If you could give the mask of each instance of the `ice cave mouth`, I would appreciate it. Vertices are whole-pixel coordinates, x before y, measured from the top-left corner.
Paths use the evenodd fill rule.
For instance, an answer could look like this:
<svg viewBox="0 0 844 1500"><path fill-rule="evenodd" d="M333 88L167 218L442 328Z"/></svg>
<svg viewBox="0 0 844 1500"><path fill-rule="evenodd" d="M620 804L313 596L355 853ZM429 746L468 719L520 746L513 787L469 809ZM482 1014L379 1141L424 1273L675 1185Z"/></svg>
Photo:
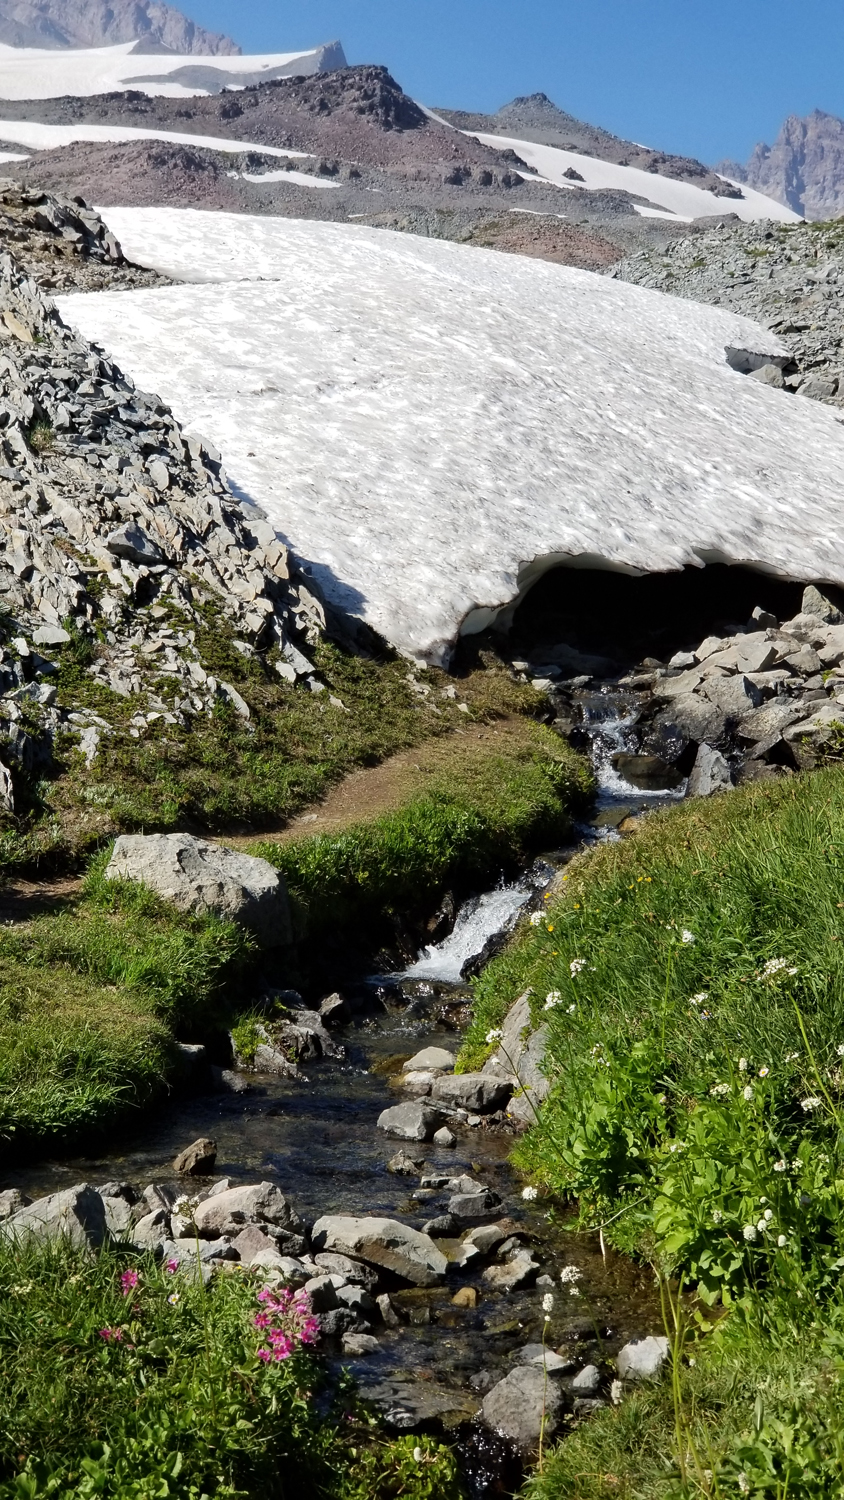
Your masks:
<svg viewBox="0 0 844 1500"><path fill-rule="evenodd" d="M473 651L484 637L499 650L506 639L506 654L536 659L545 652L562 646L572 648L571 669L578 668L577 656L582 657L581 670L608 677L650 657L664 663L676 652L692 648L710 635L731 635L746 628L757 607L781 621L798 614L805 584L814 580L790 581L744 566L713 563L706 566L636 576L598 568L555 566L542 574L512 611L502 613L480 637L463 637L461 651ZM824 593L844 608L844 593L823 586Z"/></svg>

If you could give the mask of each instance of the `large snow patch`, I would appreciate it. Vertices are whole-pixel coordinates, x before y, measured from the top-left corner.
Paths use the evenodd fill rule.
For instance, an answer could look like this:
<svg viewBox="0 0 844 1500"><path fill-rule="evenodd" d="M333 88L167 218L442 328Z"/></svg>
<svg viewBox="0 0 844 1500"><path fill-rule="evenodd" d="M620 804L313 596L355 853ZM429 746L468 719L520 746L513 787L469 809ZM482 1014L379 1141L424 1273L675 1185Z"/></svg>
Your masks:
<svg viewBox="0 0 844 1500"><path fill-rule="evenodd" d="M712 560L756 566L784 577L844 583L844 432L833 410L763 385L727 366L726 347L784 357L774 335L731 313L562 266L363 227L171 209L105 210L105 217L132 258L194 283L154 290L78 294L59 298L60 311L86 336L106 347L142 387L159 392L181 421L217 444L237 490L262 506L333 602L363 618L401 649L426 660L444 661L461 625L479 628L545 569L560 562L634 572L671 570Z"/></svg>
<svg viewBox="0 0 844 1500"><path fill-rule="evenodd" d="M687 182L632 167L626 167L574 152L494 134L480 133L476 138L495 149L512 149L546 180L566 190L584 186L589 190L623 190L646 200L664 211L666 217L689 221L698 217L735 214L744 221L769 220L786 223L802 223L798 214L767 196L743 184L732 184L741 188L743 198L725 198ZM566 178L565 171L576 170L584 181L578 183ZM637 210L647 217L650 211L644 208Z"/></svg>
<svg viewBox="0 0 844 1500"><path fill-rule="evenodd" d="M0 99L43 99L67 96L86 96L131 89L155 96L181 97L220 91L223 86L241 87L248 83L295 74L307 75L346 65L342 49L337 43L303 52L252 55L210 56L136 53L137 42L130 42L101 48L56 50L0 46Z"/></svg>

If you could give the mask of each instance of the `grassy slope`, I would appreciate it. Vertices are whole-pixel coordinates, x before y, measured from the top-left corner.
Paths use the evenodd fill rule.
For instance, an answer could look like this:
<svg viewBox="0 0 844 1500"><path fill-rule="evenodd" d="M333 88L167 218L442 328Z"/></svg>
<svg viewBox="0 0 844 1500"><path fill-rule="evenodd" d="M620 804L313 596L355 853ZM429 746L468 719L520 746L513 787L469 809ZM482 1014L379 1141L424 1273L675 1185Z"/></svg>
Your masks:
<svg viewBox="0 0 844 1500"><path fill-rule="evenodd" d="M265 1337L254 1325L261 1282L249 1273L217 1274L209 1288L170 1275L150 1257L110 1250L94 1257L65 1250L9 1249L0 1245L0 1492L4 1500L78 1499L99 1494L110 1500L150 1500L154 1495L193 1500L212 1495L221 1500L260 1495L263 1500L367 1500L412 1494L415 1500L460 1500L452 1454L430 1438L415 1436L390 1440L347 1392L327 1415L325 1397L318 1415L315 1397L324 1383L323 1373L304 1348L283 1364L261 1364L256 1354ZM119 1278L126 1267L137 1272L138 1285L123 1292ZM423 1458L415 1461L412 1450L421 1446Z"/></svg>
<svg viewBox="0 0 844 1500"><path fill-rule="evenodd" d="M486 1036L521 990L532 987L537 1016L548 1022L552 1093L541 1122L519 1147L521 1163L556 1194L577 1196L590 1222L603 1222L608 1237L700 1285L703 1297L739 1307L703 1347L699 1360L714 1456L713 1494L741 1494L730 1430L753 1427L744 1396L761 1338L793 1388L803 1378L808 1412L814 1388L837 1371L838 1347L829 1348L829 1330L838 1324L844 1181L840 1105L844 1010L844 776L831 770L658 814L625 843L607 846L571 867L562 895L550 902L546 923L522 936L482 977L464 1065L475 1065L487 1051ZM707 1493L693 1477L684 1492L672 1459L653 1468L656 1449L665 1453L675 1414L656 1396L642 1399L657 1426L636 1428L628 1410L609 1414L556 1460L536 1491L545 1498L620 1492L593 1476L625 1467L628 1494ZM833 1493L793 1477L787 1490L771 1475L752 1492L772 1496ZM820 1473L834 1443L819 1416L814 1431L820 1456L800 1469ZM764 1443L781 1459L786 1439L776 1434ZM789 1403L781 1394L773 1398L773 1422ZM811 1309L825 1304L821 1330Z"/></svg>

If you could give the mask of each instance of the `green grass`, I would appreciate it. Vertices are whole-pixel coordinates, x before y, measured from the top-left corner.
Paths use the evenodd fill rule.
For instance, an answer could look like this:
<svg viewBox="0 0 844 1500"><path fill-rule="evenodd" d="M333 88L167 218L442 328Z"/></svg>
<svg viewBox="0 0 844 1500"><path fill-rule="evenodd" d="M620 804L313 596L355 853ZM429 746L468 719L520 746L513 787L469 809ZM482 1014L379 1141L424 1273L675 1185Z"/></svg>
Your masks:
<svg viewBox="0 0 844 1500"><path fill-rule="evenodd" d="M830 769L658 813L625 842L605 847L571 865L540 926L523 933L477 982L474 1020L460 1064L477 1067L491 1048L486 1039L518 995L530 987L535 1018L547 1023L550 1094L539 1122L517 1146L517 1161L553 1197L578 1199L582 1224L602 1225L605 1238L697 1290L701 1341L693 1368L678 1361L677 1384L638 1395L562 1444L532 1492L540 1500L586 1500L593 1496L755 1495L770 1500L837 1495L844 1445L840 1400L844 1197L844 779L840 769ZM684 1455L696 1447L710 1455L683 1478ZM707 1324L707 1306L728 1311Z"/></svg>
<svg viewBox="0 0 844 1500"><path fill-rule="evenodd" d="M190 919L175 912L142 888L102 880L102 859L92 868L83 899L56 913L0 930L0 1141L17 1143L69 1138L102 1128L123 1113L151 1103L172 1069L174 1037L203 1035L224 1018L227 1001L251 959L251 942L235 927L210 918Z"/></svg>
<svg viewBox="0 0 844 1500"><path fill-rule="evenodd" d="M585 804L593 789L588 764L550 731L526 722L522 737L509 739L504 747L473 747L471 755L463 752L458 739L438 770L431 774L423 791L413 791L404 807L335 833L281 843L261 842L253 849L283 872L295 904L299 931L309 941L326 932L341 936L366 921L376 939L394 914L423 910L450 884L481 880L493 869L508 866L543 842L562 838L569 828L572 811Z"/></svg>
<svg viewBox="0 0 844 1500"><path fill-rule="evenodd" d="M209 1287L169 1274L151 1259L107 1251L92 1257L64 1248L0 1248L0 1495L6 1500L78 1499L99 1494L109 1500L151 1500L156 1497L281 1500L354 1500L410 1496L417 1500L461 1500L452 1455L433 1439L418 1436L390 1441L342 1383L333 1400L319 1365L303 1347L282 1364L261 1364L256 1354L265 1337L254 1325L261 1283L248 1273L217 1274ZM138 1273L138 1285L123 1292L119 1276L128 1265ZM422 1448L422 1462L413 1458L413 1448Z"/></svg>

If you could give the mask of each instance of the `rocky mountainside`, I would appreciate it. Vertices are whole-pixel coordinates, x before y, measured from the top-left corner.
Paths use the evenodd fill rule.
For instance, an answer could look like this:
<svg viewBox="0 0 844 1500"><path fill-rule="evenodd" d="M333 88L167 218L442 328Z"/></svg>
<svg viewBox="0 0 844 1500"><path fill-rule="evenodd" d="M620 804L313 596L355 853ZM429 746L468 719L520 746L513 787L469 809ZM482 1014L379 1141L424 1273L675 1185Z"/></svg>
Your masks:
<svg viewBox="0 0 844 1500"><path fill-rule="evenodd" d="M609 273L615 277L685 298L723 306L753 318L781 337L794 356L791 364L781 370L768 363L755 371L755 377L777 387L844 408L844 230L841 225L820 227L733 223L679 240L660 254L642 252L621 262Z"/></svg>
<svg viewBox="0 0 844 1500"><path fill-rule="evenodd" d="M773 144L757 143L746 166L729 160L715 168L765 193L812 221L835 218L844 213L844 120L816 109L804 118L789 116Z"/></svg>
<svg viewBox="0 0 844 1500"><path fill-rule="evenodd" d="M0 0L0 43L17 47L58 48L77 48L108 46L138 40L138 53L164 50L183 55L236 55L242 50L227 36L207 31L170 6L157 0Z"/></svg>
<svg viewBox="0 0 844 1500"><path fill-rule="evenodd" d="M458 129L500 134L576 152L622 166L629 166L688 182L724 197L735 197L740 195L714 171L694 159L676 156L621 139L602 129L583 122L560 109L543 92L517 98L490 116L445 109L435 111Z"/></svg>

